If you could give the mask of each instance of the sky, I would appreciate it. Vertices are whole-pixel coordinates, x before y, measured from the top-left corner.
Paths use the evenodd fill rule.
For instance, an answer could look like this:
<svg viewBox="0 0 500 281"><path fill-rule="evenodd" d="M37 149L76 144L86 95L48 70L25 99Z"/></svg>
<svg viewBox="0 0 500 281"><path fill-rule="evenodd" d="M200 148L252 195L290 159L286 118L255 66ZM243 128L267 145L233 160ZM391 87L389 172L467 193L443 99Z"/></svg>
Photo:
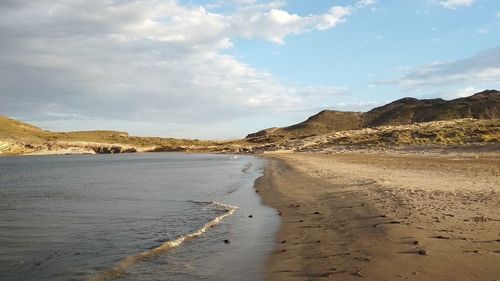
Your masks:
<svg viewBox="0 0 500 281"><path fill-rule="evenodd" d="M239 138L264 128L295 124L324 109L351 111L364 111L403 97L451 99L470 95L485 89L500 89L500 0L290 0L286 1L230 0L1 0L0 5L0 113L50 130L63 131L106 129L126 131L133 135L207 139L228 139Z"/></svg>

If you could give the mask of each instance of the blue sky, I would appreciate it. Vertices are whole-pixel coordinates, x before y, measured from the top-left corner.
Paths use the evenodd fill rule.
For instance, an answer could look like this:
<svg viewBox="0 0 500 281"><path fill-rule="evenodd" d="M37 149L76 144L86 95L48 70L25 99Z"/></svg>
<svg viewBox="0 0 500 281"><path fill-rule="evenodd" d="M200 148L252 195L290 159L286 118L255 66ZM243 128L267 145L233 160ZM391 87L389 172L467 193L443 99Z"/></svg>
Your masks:
<svg viewBox="0 0 500 281"><path fill-rule="evenodd" d="M420 98L456 98L491 88L500 89L500 0L376 0L344 1L326 0L304 1L295 0L283 1L234 0L230 1L195 1L153 0L149 1L7 0L0 4L0 35L3 42L0 48L0 113L33 123L47 129L63 131L94 129L112 129L128 131L133 134L218 139L237 138L266 127L291 125L323 109L364 111L393 100L408 96Z"/></svg>
<svg viewBox="0 0 500 281"><path fill-rule="evenodd" d="M482 83L472 84L457 84L439 88L425 88L406 91L399 87L383 86L374 87L372 82L392 79L406 75L406 68L415 67L430 63L453 61L471 57L482 51L500 46L500 19L495 11L500 10L500 1L482 1L467 7L446 8L438 4L426 1L380 1L370 9L360 10L343 24L328 31L314 32L287 38L285 45L277 45L264 41L246 40L236 43L237 47L231 50L240 60L261 69L266 69L279 78L291 83L297 83L303 85L337 85L349 88L352 94L347 100L372 101L377 102L394 99L406 95L425 97L429 96L452 97L465 88L472 87L481 89ZM304 1L289 1L289 11L301 14L313 13L324 8L330 1L313 1L315 5L304 6ZM484 82L484 86L492 85Z"/></svg>

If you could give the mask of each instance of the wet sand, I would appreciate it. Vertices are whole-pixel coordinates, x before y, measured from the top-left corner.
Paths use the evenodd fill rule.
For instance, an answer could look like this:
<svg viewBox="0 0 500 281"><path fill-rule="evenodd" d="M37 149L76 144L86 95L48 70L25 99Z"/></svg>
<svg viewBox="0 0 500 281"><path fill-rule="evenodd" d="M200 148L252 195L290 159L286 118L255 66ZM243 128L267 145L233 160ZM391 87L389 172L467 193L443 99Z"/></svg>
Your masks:
<svg viewBox="0 0 500 281"><path fill-rule="evenodd" d="M275 249L268 262L267 280L468 280L500 280L500 156L496 154L474 155L363 154L357 153L336 155L297 154L270 154L270 160L263 177L258 180L256 187L266 204L277 209L282 219L282 225L277 235Z"/></svg>

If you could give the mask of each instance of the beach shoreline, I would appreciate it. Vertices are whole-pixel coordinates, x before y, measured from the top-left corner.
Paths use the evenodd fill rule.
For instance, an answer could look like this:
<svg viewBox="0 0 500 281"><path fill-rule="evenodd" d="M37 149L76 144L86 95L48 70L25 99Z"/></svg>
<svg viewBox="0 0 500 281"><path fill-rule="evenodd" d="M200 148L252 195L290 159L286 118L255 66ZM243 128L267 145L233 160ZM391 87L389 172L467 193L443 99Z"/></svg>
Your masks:
<svg viewBox="0 0 500 281"><path fill-rule="evenodd" d="M266 280L358 280L363 277L372 280L497 280L500 275L500 195L500 158L498 153L468 154L411 154L377 153L366 154L354 152L334 155L301 153L271 154L263 156L269 160L263 176L256 181L256 189L262 197L264 203L276 209L281 218L282 224L276 236L275 248L267 263Z"/></svg>

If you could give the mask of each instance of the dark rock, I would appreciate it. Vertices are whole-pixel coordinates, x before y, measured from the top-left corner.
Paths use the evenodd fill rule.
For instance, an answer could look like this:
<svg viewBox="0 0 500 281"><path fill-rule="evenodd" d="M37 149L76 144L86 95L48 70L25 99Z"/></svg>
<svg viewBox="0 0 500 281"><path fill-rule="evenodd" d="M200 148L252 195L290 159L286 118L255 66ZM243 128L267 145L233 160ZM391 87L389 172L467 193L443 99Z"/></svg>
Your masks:
<svg viewBox="0 0 500 281"><path fill-rule="evenodd" d="M419 250L418 253L420 255L428 256L429 255L427 251L422 249L423 250Z"/></svg>
<svg viewBox="0 0 500 281"><path fill-rule="evenodd" d="M431 237L437 239L449 240L450 238L450 237L439 235Z"/></svg>
<svg viewBox="0 0 500 281"><path fill-rule="evenodd" d="M229 244L231 242L227 239L225 239L224 242L225 244Z"/></svg>
<svg viewBox="0 0 500 281"><path fill-rule="evenodd" d="M365 276L359 271L355 271L357 272L352 273L353 276L362 278Z"/></svg>
<svg viewBox="0 0 500 281"><path fill-rule="evenodd" d="M253 218L253 215L249 215L248 217L251 218Z"/></svg>
<svg viewBox="0 0 500 281"><path fill-rule="evenodd" d="M281 240L280 243L283 244L287 242L286 240Z"/></svg>
<svg viewBox="0 0 500 281"><path fill-rule="evenodd" d="M480 251L478 250L467 250L463 252L466 252L464 253L475 254L480 254Z"/></svg>

